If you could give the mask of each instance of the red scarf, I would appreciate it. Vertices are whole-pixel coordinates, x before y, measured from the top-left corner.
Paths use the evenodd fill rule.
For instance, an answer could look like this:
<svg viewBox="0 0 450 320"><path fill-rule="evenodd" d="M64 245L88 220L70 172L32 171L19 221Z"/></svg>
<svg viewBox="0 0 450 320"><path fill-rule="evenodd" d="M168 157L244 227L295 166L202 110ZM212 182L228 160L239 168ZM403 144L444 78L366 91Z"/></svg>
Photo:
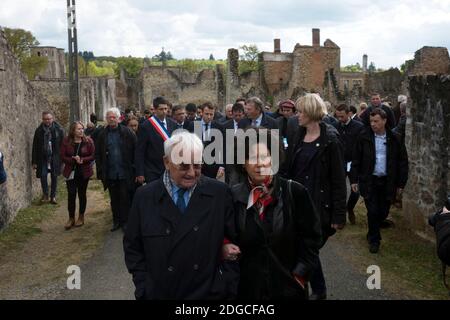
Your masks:
<svg viewBox="0 0 450 320"><path fill-rule="evenodd" d="M275 199L271 196L271 190L273 178L274 177L270 176L260 185L256 185L249 179L250 186L252 189L249 196L248 205L247 210L253 207L257 210L260 220L262 221L265 219L266 209Z"/></svg>

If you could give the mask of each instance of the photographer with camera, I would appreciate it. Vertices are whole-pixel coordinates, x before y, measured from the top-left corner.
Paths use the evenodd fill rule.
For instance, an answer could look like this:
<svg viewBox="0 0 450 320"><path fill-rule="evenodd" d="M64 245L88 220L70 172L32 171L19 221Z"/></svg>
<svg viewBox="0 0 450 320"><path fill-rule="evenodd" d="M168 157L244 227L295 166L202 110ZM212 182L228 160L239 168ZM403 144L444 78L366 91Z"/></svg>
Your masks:
<svg viewBox="0 0 450 320"><path fill-rule="evenodd" d="M442 261L443 271L443 278L444 284L450 292L450 287L447 282L446 275L446 267L450 265L450 201L450 195L449 195L445 204L444 209L436 213L429 218L429 222L430 226L434 227L436 235L437 241L437 251L439 259Z"/></svg>

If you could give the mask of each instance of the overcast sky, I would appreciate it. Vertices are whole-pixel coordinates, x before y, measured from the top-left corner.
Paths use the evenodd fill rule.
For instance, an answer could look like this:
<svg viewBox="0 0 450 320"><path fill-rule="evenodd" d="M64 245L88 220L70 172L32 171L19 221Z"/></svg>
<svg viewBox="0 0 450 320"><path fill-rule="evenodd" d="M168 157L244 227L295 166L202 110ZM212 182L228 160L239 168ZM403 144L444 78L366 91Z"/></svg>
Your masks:
<svg viewBox="0 0 450 320"><path fill-rule="evenodd" d="M245 44L256 44L261 51L273 51L273 38L280 38L282 52L292 52L296 43L310 46L312 41L311 28L321 28L321 44L329 38L341 47L341 65L346 65L361 62L364 52L377 67L386 68L401 65L405 60L413 58L414 52L424 46L442 46L450 48L450 0L397 0L391 1L369 0L342 0L333 2L321 0L306 1L300 0L223 0L219 1L205 0L161 0L157 1L149 0L77 0L78 36L80 51L93 51L96 56L102 55L151 57L160 52L162 47L171 52L175 58L208 58L211 52L216 59L226 58L228 48L237 48ZM66 0L1 0L0 11L0 26L22 28L32 31L42 45L55 46L67 49Z"/></svg>

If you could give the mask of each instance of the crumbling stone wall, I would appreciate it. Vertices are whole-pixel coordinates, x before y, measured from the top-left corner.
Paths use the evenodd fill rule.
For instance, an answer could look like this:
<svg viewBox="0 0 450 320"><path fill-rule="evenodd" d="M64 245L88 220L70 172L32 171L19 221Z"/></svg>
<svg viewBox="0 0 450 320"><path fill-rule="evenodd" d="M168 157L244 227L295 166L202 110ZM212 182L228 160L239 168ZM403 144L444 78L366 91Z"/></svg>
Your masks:
<svg viewBox="0 0 450 320"><path fill-rule="evenodd" d="M41 122L41 114L43 110L51 110L51 106L42 95L31 86L26 77L21 71L18 62L11 52L3 35L0 30L0 149L5 156L5 166L8 176L8 182L0 188L0 229L13 220L20 209L29 206L33 198L37 196L40 189L40 183L35 177L31 162L32 141L35 130Z"/></svg>
<svg viewBox="0 0 450 320"><path fill-rule="evenodd" d="M415 53L415 57L413 61L411 61L407 73L410 75L417 75L440 74L450 74L450 59L449 54L447 48L441 47L423 47Z"/></svg>
<svg viewBox="0 0 450 320"><path fill-rule="evenodd" d="M154 98L158 96L165 96L172 104L182 104L193 103L200 104L209 101L218 106L223 108L223 102L218 92L223 91L223 78L216 73L220 72L220 67L215 70L204 69L200 72L191 74L181 71L176 68L149 67L141 73L143 95L144 103L147 108L151 105Z"/></svg>
<svg viewBox="0 0 450 320"><path fill-rule="evenodd" d="M114 78L81 78L80 81L80 120L86 124L89 120L90 113L96 113L100 121L103 120L103 114L106 109L116 106L116 101L115 97L116 93L116 83ZM51 79L47 80L31 81L31 83L49 102L57 120L59 122L66 127L69 125L69 112L70 108L69 93L69 85L68 81L60 79Z"/></svg>
<svg viewBox="0 0 450 320"><path fill-rule="evenodd" d="M408 113L408 120L406 130L406 141L410 163L410 176L404 198L404 214L412 229L416 230L422 235L432 237L432 231L427 224L427 216L442 206L447 194L450 190L450 75L430 75L428 76L415 76L409 78L409 95L412 101Z"/></svg>

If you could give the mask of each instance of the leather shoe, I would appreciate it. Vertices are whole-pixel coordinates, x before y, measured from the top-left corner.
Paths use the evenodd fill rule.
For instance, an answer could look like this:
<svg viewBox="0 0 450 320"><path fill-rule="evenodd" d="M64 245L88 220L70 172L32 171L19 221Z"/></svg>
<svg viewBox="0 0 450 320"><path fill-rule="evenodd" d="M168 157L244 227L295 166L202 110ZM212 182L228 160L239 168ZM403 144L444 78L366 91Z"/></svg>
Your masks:
<svg viewBox="0 0 450 320"><path fill-rule="evenodd" d="M326 293L318 294L314 293L310 295L309 300L327 300L327 295Z"/></svg>
<svg viewBox="0 0 450 320"><path fill-rule="evenodd" d="M52 198L50 202L51 204L56 205L58 204L56 200L56 198Z"/></svg>
<svg viewBox="0 0 450 320"><path fill-rule="evenodd" d="M377 254L379 252L380 244L378 243L371 243L369 249L370 253L375 254Z"/></svg>
<svg viewBox="0 0 450 320"><path fill-rule="evenodd" d="M65 225L65 230L70 230L75 224L75 220L74 218L70 218L66 224Z"/></svg>
<svg viewBox="0 0 450 320"><path fill-rule="evenodd" d="M120 229L122 227L118 224L114 224L112 229L109 231L114 232Z"/></svg>
<svg viewBox="0 0 450 320"><path fill-rule="evenodd" d="M84 226L84 215L79 215L79 217L75 225L75 227L78 227L76 228Z"/></svg>

